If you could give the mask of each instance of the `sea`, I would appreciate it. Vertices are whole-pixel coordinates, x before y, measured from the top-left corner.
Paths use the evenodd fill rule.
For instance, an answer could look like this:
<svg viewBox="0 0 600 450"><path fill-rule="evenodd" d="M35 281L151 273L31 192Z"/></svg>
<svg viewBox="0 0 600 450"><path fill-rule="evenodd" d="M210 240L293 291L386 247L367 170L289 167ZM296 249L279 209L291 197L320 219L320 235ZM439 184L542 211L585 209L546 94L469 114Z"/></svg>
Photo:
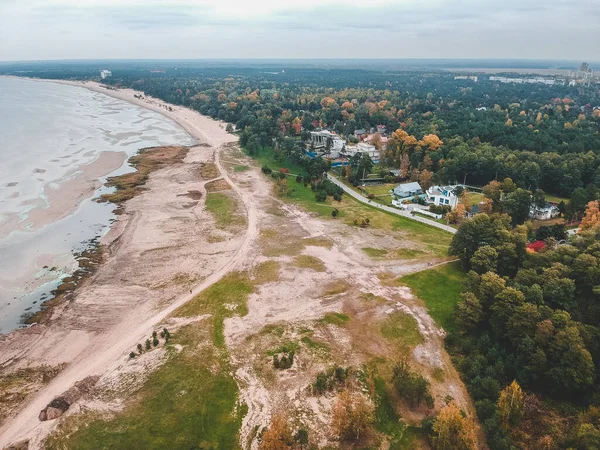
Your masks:
<svg viewBox="0 0 600 450"><path fill-rule="evenodd" d="M158 113L79 87L32 80L0 77L0 335L24 326L22 319L38 310L41 304L60 283L62 279L72 274L78 266L75 255L106 234L115 218L114 205L96 202L97 197L111 189L101 186L108 176L121 174L134 170L125 162L141 148L166 145L193 145L196 141L173 121ZM31 225L33 214L44 217L44 209L49 211L54 200L49 191L65 186L87 166L97 160L105 152L125 152L124 165L98 179L98 189L75 199L63 215L36 226Z"/></svg>

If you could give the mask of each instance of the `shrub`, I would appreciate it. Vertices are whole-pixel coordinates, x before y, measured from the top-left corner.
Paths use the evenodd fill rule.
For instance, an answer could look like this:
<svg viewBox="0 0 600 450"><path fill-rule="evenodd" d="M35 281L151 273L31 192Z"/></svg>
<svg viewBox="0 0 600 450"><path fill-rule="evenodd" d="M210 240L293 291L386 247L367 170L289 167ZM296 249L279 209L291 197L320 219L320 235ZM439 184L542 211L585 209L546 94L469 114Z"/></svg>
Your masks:
<svg viewBox="0 0 600 450"><path fill-rule="evenodd" d="M374 408L372 403L363 395L357 392L351 392L347 390L340 394L332 410L332 429L339 439L345 441L359 441L366 438L369 434L371 430L371 426L374 419Z"/></svg>
<svg viewBox="0 0 600 450"><path fill-rule="evenodd" d="M303 449L309 442L309 437L308 432L309 431L304 428L300 428L294 435L293 437L295 442L300 446L300 449Z"/></svg>
<svg viewBox="0 0 600 450"><path fill-rule="evenodd" d="M333 196L334 200L340 202L342 199L342 194L338 193L335 193Z"/></svg>
<svg viewBox="0 0 600 450"><path fill-rule="evenodd" d="M323 202L327 199L327 195L326 192L320 190L316 192L315 197L316 201L319 202Z"/></svg>
<svg viewBox="0 0 600 450"><path fill-rule="evenodd" d="M424 403L429 408L434 407L434 400L430 392L430 384L422 375L411 371L406 360L398 362L394 368L393 373L392 382L398 394L406 400L410 407L415 408Z"/></svg>
<svg viewBox="0 0 600 450"><path fill-rule="evenodd" d="M150 339L147 339L145 343L145 346L146 350L150 350L151 348L151 343Z"/></svg>
<svg viewBox="0 0 600 450"><path fill-rule="evenodd" d="M301 183L303 182L303 177L301 175L297 175L296 178L296 182Z"/></svg>
<svg viewBox="0 0 600 450"><path fill-rule="evenodd" d="M137 346L138 352L141 354L143 351L143 347L141 343L138 343Z"/></svg>
<svg viewBox="0 0 600 450"><path fill-rule="evenodd" d="M262 172L267 175L272 173L272 169L270 169L267 165L263 165L261 169Z"/></svg>
<svg viewBox="0 0 600 450"><path fill-rule="evenodd" d="M369 200L370 199L374 199L375 198L375 194L371 193L368 195Z"/></svg>
<svg viewBox="0 0 600 450"><path fill-rule="evenodd" d="M332 210L331 214L333 218L336 218L338 216L339 212L340 211L336 208Z"/></svg>
<svg viewBox="0 0 600 450"><path fill-rule="evenodd" d="M316 379L312 386L313 392L319 395L321 395L328 391L332 391L337 387L341 387L345 385L350 373L350 367L344 368L339 366L335 366L324 372L317 373Z"/></svg>
<svg viewBox="0 0 600 450"><path fill-rule="evenodd" d="M293 350L288 353L284 353L280 358L278 354L273 356L273 364L275 368L280 369L287 369L292 367L294 360L294 352Z"/></svg>
<svg viewBox="0 0 600 450"><path fill-rule="evenodd" d="M132 352L130 352L129 357L131 359L132 359L136 357L136 353Z"/></svg>
<svg viewBox="0 0 600 450"><path fill-rule="evenodd" d="M155 337L152 342L153 346L156 347L159 345L159 340Z"/></svg>

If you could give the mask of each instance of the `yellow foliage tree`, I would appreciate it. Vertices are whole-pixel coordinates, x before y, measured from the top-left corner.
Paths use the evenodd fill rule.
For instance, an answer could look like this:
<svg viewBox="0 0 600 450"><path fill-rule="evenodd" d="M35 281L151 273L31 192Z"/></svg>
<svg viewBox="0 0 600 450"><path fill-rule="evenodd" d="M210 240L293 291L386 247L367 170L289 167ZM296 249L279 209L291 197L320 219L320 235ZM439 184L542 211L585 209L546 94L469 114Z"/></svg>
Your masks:
<svg viewBox="0 0 600 450"><path fill-rule="evenodd" d="M600 210L598 201L592 201L588 203L585 214L579 226L579 231L593 230L597 229L600 225Z"/></svg>
<svg viewBox="0 0 600 450"><path fill-rule="evenodd" d="M433 134L428 134L423 137L422 142L430 151L435 151L439 149L443 144L443 142L437 135Z"/></svg>
<svg viewBox="0 0 600 450"><path fill-rule="evenodd" d="M349 102L350 101L346 101L342 104L341 108L344 109L352 109L354 107L353 103Z"/></svg>
<svg viewBox="0 0 600 450"><path fill-rule="evenodd" d="M260 450L288 450L292 449L293 439L291 431L285 418L279 415L276 415L272 417L268 430L263 433L259 447Z"/></svg>
<svg viewBox="0 0 600 450"><path fill-rule="evenodd" d="M512 425L516 425L522 417L524 412L524 396L520 385L514 380L511 384L506 387L500 394L497 404L497 409L500 421L503 426L507 428Z"/></svg>
<svg viewBox="0 0 600 450"><path fill-rule="evenodd" d="M508 118L505 124L506 126L511 127L513 126L513 122L512 119Z"/></svg>
<svg viewBox="0 0 600 450"><path fill-rule="evenodd" d="M536 122L539 123L542 121L542 113L540 112L539 111L536 117Z"/></svg>
<svg viewBox="0 0 600 450"><path fill-rule="evenodd" d="M459 198L460 202L464 206L467 211L471 211L472 209L472 201L469 190L468 189L464 189L461 194Z"/></svg>
<svg viewBox="0 0 600 450"><path fill-rule="evenodd" d="M351 441L358 441L366 437L371 429L371 425L373 421L374 407L361 393L346 390L341 392L332 410L332 428L335 434L340 440Z"/></svg>
<svg viewBox="0 0 600 450"><path fill-rule="evenodd" d="M600 109L595 109L593 113L594 117L599 118L600 118Z"/></svg>
<svg viewBox="0 0 600 450"><path fill-rule="evenodd" d="M434 450L474 450L476 447L476 434L475 425L473 421L463 416L462 412L454 402L452 402L441 409L433 425L433 435L432 442Z"/></svg>
<svg viewBox="0 0 600 450"><path fill-rule="evenodd" d="M383 146L383 144L382 137L380 133L375 133L372 138L370 143L378 150L381 150Z"/></svg>
<svg viewBox="0 0 600 450"><path fill-rule="evenodd" d="M464 205L460 202L453 210L448 213L447 213L446 217L449 222L453 224L458 224L462 222L466 213L466 209Z"/></svg>
<svg viewBox="0 0 600 450"><path fill-rule="evenodd" d="M334 99L330 97L324 97L321 101L320 103L323 109L324 108L329 108L335 105L336 103Z"/></svg>

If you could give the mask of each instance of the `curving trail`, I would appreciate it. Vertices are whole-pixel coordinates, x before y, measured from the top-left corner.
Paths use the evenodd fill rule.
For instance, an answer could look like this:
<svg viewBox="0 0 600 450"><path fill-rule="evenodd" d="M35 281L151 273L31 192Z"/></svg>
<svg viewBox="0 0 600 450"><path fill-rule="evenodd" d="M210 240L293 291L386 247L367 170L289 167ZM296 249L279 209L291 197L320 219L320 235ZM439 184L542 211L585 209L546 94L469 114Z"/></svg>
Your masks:
<svg viewBox="0 0 600 450"><path fill-rule="evenodd" d="M194 111L172 106L179 114L167 114L160 108L149 108L166 115L176 121L195 137L210 144L217 144L215 151L215 163L224 179L228 182L243 201L247 214L247 228L243 242L228 262L193 288L191 294L187 293L177 298L166 307L140 322L140 316L134 311L125 316L120 323L97 336L83 352L61 373L32 397L21 411L0 428L0 449L26 438L42 437L54 427L54 421L42 422L38 421L38 414L52 399L62 393L76 382L90 375L101 375L112 367L121 363L134 346L150 334L152 330L178 308L209 287L245 260L258 233L256 208L233 182L221 165L220 158L220 150L225 141L209 140L202 129L202 122L207 119ZM100 91L107 94L112 92ZM142 103L140 106L148 107Z"/></svg>

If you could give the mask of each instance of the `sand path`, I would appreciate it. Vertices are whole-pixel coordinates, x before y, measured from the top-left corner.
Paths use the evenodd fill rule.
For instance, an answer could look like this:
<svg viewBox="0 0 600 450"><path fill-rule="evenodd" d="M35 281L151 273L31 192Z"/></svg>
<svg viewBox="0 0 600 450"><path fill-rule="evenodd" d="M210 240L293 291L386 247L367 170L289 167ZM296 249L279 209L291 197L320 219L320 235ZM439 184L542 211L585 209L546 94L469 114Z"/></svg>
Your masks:
<svg viewBox="0 0 600 450"><path fill-rule="evenodd" d="M132 311L124 317L120 323L98 336L70 363L68 367L46 386L36 393L16 416L8 421L0 430L0 448L23 439L44 435L55 425L50 422L39 422L38 417L40 411L55 397L59 395L79 380L91 375L101 375L116 364L122 363L123 358L159 324L176 309L213 284L246 259L252 243L258 233L256 208L228 176L219 159L220 146L224 143L234 141L234 137L224 132L219 123L200 115L194 111L173 106L174 111L168 111L156 105L134 100L134 91L111 91L101 90L102 93L152 109L176 121L195 137L215 147L215 162L223 178L228 182L243 201L247 212L247 229L241 245L228 262L193 288L191 293L179 296L166 307L140 322L141 315L136 311ZM96 85L84 86L96 91L102 89Z"/></svg>

